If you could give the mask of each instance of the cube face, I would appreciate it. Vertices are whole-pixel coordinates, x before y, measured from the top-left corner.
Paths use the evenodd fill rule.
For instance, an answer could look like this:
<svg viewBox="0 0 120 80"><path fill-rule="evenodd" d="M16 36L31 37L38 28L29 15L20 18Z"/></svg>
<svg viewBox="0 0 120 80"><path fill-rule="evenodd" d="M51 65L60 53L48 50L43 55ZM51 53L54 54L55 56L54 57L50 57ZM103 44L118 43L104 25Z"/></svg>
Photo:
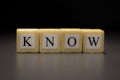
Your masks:
<svg viewBox="0 0 120 80"><path fill-rule="evenodd" d="M39 52L39 36L38 29L17 29L17 46L16 44L17 48L17 52Z"/></svg>
<svg viewBox="0 0 120 80"><path fill-rule="evenodd" d="M86 49L100 49L101 39L101 35L99 34L89 34L87 35L86 36Z"/></svg>
<svg viewBox="0 0 120 80"><path fill-rule="evenodd" d="M20 37L20 48L26 49L25 48L27 49L28 48L34 49L35 47L35 34L21 34Z"/></svg>
<svg viewBox="0 0 120 80"><path fill-rule="evenodd" d="M80 38L79 34L65 34L64 38L65 36L64 41L65 39L64 44L64 48L67 49L79 49L80 45Z"/></svg>
<svg viewBox="0 0 120 80"><path fill-rule="evenodd" d="M80 29L61 29L61 43L62 41L61 48L61 52L82 52L82 33Z"/></svg>
<svg viewBox="0 0 120 80"><path fill-rule="evenodd" d="M41 29L39 30L40 34L40 52L60 52L60 33L59 29Z"/></svg>
<svg viewBox="0 0 120 80"><path fill-rule="evenodd" d="M103 31L99 29L85 29L87 30L83 30L84 37L83 40L84 41L83 44L83 52L104 52L104 31Z"/></svg>
<svg viewBox="0 0 120 80"><path fill-rule="evenodd" d="M42 37L42 43L43 41L42 45L43 49L57 49L58 47L58 42L57 44L58 40L58 35L56 34L43 34Z"/></svg>

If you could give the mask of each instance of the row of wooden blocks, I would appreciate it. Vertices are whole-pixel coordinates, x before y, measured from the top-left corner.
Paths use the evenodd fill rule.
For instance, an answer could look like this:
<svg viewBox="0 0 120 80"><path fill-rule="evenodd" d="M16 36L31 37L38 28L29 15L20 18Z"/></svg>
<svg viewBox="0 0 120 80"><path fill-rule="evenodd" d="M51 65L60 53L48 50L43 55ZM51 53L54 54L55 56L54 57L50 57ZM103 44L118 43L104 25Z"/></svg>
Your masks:
<svg viewBox="0 0 120 80"><path fill-rule="evenodd" d="M17 38L16 44L17 52L98 52L103 53L104 51L104 31L100 29L66 29L62 28L64 29L17 29L16 34L17 32L17 36L16 40Z"/></svg>

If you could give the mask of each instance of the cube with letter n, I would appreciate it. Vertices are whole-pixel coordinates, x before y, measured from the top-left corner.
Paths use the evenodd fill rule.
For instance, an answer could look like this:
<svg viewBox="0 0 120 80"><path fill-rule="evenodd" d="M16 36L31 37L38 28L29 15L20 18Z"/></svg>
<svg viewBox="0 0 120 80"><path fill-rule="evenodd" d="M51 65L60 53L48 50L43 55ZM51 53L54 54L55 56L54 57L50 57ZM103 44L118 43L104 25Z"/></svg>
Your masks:
<svg viewBox="0 0 120 80"><path fill-rule="evenodd" d="M17 29L17 46L16 44L17 48L17 52L39 52L39 35L38 31L40 30L36 29Z"/></svg>
<svg viewBox="0 0 120 80"><path fill-rule="evenodd" d="M84 29L82 30L84 35L83 38L83 52L104 52L104 31L100 29Z"/></svg>
<svg viewBox="0 0 120 80"><path fill-rule="evenodd" d="M41 29L39 30L40 34L40 52L60 52L60 30L58 29Z"/></svg>

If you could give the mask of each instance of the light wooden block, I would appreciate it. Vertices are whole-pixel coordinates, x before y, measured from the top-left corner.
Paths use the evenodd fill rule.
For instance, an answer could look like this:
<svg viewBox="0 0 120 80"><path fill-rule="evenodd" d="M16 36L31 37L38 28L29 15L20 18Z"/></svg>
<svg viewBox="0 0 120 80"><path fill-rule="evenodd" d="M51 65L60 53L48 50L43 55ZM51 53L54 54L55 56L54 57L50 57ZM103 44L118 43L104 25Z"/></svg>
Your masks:
<svg viewBox="0 0 120 80"><path fill-rule="evenodd" d="M17 34L16 38L17 36L17 41L16 45L17 49L17 52L39 52L39 32L38 34L39 29L17 29Z"/></svg>
<svg viewBox="0 0 120 80"><path fill-rule="evenodd" d="M39 30L40 36L40 52L60 52L60 30L58 29L41 29Z"/></svg>
<svg viewBox="0 0 120 80"><path fill-rule="evenodd" d="M100 29L82 29L84 35L83 38L83 52L94 52L92 53L97 52L101 52L99 53L104 52L104 31Z"/></svg>
<svg viewBox="0 0 120 80"><path fill-rule="evenodd" d="M62 33L61 38L61 43L62 41L61 48L61 52L82 52L82 31L79 29L60 29L61 31L61 35Z"/></svg>

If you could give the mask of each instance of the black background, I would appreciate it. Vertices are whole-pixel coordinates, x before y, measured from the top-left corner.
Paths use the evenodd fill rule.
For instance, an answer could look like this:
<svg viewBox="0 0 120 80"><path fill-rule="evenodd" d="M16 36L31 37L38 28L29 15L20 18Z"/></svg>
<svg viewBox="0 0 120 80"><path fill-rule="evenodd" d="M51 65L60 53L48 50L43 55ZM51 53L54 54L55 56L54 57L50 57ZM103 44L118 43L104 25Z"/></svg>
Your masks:
<svg viewBox="0 0 120 80"><path fill-rule="evenodd" d="M68 27L73 28L100 28L110 32L114 31L114 32L118 31L119 26L120 26L119 22L120 16L119 8L120 6L118 2L119 1L96 0L19 0L13 1L9 0L11 1L4 1L0 3L0 27L5 30L1 30L1 32L15 32L17 28L70 28Z"/></svg>

